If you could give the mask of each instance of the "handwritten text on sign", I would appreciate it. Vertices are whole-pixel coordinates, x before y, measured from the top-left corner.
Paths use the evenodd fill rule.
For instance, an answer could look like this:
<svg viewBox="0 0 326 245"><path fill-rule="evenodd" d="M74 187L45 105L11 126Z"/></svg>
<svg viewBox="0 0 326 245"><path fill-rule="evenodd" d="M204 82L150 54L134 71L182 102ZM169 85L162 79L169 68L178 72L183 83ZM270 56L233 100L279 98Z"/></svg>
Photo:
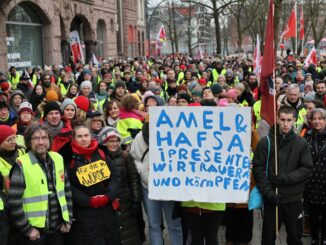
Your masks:
<svg viewBox="0 0 326 245"><path fill-rule="evenodd" d="M150 134L149 167L149 199L187 201L192 200L200 202L229 202L238 203L247 201L250 184L250 154L251 132L251 108L223 107L150 107Z"/></svg>
<svg viewBox="0 0 326 245"><path fill-rule="evenodd" d="M109 178L110 176L110 171L106 162L102 160L98 160L100 161L93 162L86 165L78 168L76 173L79 181L81 185L87 186L91 186Z"/></svg>

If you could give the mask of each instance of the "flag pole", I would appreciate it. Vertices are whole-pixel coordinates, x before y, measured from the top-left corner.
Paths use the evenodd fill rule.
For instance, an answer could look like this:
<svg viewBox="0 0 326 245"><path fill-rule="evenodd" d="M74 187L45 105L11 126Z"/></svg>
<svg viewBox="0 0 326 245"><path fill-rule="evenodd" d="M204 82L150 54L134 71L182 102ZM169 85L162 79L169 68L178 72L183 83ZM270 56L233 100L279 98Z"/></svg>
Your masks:
<svg viewBox="0 0 326 245"><path fill-rule="evenodd" d="M297 3L295 0L295 34L296 32L295 41L295 53L297 56L298 52L297 54L298 50L298 40L297 25Z"/></svg>
<svg viewBox="0 0 326 245"><path fill-rule="evenodd" d="M303 36L301 41L301 45L302 55L303 53L304 41L305 35L303 31ZM301 9L302 19L304 19L303 8L303 1L301 0ZM301 24L303 24L302 28L304 28L304 22ZM301 15L300 18L301 20Z"/></svg>

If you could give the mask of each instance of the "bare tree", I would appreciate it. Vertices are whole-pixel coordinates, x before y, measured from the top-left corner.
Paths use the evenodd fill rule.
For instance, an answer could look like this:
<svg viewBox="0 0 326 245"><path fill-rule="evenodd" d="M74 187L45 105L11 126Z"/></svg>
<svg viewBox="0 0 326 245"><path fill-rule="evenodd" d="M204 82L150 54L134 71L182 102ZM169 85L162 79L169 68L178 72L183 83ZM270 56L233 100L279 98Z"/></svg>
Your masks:
<svg viewBox="0 0 326 245"><path fill-rule="evenodd" d="M229 6L228 9L236 24L236 32L237 36L236 40L237 44L237 51L240 52L242 51L243 34L249 30L249 29L258 18L257 12L260 6L262 1L260 0L249 0L245 1L238 1L238 2L234 4ZM254 40L256 39L251 39Z"/></svg>
<svg viewBox="0 0 326 245"><path fill-rule="evenodd" d="M315 44L316 48L322 39L325 33L326 23L326 15L324 14L325 6L325 0L306 0L304 3L304 10L306 10L307 14L305 15L306 19L305 18L306 37L304 41L312 31L312 35L315 42Z"/></svg>
<svg viewBox="0 0 326 245"><path fill-rule="evenodd" d="M199 0L182 0L182 2L194 3L203 6L208 10L209 10L213 17L215 26L216 46L216 52L219 56L221 53L221 33L220 20L222 14L223 16L223 11L230 5L238 2L239 1L245 1L243 0L223 0L219 1L215 0L210 0L205 3Z"/></svg>

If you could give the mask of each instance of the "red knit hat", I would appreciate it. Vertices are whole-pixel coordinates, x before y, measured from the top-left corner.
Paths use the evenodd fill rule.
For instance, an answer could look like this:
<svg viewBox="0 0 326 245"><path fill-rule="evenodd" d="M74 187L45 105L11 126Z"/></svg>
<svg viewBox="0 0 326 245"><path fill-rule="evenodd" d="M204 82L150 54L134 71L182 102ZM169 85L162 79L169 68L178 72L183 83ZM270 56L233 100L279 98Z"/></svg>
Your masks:
<svg viewBox="0 0 326 245"><path fill-rule="evenodd" d="M88 112L90 105L89 99L86 97L82 95L81 95L77 97L76 97L74 101L77 106L77 108L79 108L84 111L87 112Z"/></svg>
<svg viewBox="0 0 326 245"><path fill-rule="evenodd" d="M1 82L1 89L2 91L6 91L9 90L10 86L11 85L7 82L3 82L2 84Z"/></svg>
<svg viewBox="0 0 326 245"><path fill-rule="evenodd" d="M10 126L4 125L0 125L0 144L2 144L9 136L14 135L16 134L14 130Z"/></svg>
<svg viewBox="0 0 326 245"><path fill-rule="evenodd" d="M198 83L201 85L206 85L207 83L206 79L204 78L202 78L198 80Z"/></svg>

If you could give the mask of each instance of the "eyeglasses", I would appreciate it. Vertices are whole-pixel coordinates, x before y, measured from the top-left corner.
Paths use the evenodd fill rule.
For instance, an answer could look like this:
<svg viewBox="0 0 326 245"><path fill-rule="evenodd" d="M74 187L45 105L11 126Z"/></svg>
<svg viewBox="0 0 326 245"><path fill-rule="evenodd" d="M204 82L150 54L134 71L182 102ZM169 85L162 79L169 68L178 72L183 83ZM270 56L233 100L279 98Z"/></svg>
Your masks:
<svg viewBox="0 0 326 245"><path fill-rule="evenodd" d="M107 144L112 144L110 145L116 144L120 144L120 141L119 140L109 141L111 140L107 141Z"/></svg>
<svg viewBox="0 0 326 245"><path fill-rule="evenodd" d="M94 119L90 122L102 122L102 120L100 119Z"/></svg>
<svg viewBox="0 0 326 245"><path fill-rule="evenodd" d="M49 137L47 136L44 136L40 137L32 137L31 140L36 141L45 141L49 140Z"/></svg>

